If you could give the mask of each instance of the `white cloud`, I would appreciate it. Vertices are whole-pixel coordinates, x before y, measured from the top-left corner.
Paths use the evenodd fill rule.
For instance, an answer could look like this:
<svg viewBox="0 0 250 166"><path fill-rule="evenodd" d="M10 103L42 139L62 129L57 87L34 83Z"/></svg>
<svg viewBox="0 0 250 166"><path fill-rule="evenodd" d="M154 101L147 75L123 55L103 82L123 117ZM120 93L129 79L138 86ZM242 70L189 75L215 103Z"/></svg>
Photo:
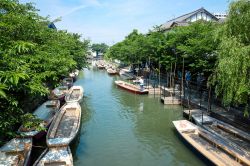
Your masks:
<svg viewBox="0 0 250 166"><path fill-rule="evenodd" d="M128 1L123 1L119 3L107 3L103 4L108 10L109 8L109 15L124 16L135 16L140 15L144 13L149 9L150 5L153 2L150 0L146 0L148 1L142 0L126 0Z"/></svg>
<svg viewBox="0 0 250 166"><path fill-rule="evenodd" d="M67 10L67 12L66 12L62 15L59 17L64 17L69 15L77 11L85 8L89 6L84 5L83 5L76 7L69 9L71 10Z"/></svg>

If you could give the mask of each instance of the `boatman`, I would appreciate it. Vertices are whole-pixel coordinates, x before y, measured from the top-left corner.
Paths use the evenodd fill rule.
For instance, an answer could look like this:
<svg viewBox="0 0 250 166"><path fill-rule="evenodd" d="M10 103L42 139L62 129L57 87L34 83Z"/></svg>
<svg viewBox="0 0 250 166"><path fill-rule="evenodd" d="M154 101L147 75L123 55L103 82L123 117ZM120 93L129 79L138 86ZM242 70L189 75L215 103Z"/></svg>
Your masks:
<svg viewBox="0 0 250 166"><path fill-rule="evenodd" d="M144 89L144 81L141 76L139 80L140 86L140 90L143 91Z"/></svg>

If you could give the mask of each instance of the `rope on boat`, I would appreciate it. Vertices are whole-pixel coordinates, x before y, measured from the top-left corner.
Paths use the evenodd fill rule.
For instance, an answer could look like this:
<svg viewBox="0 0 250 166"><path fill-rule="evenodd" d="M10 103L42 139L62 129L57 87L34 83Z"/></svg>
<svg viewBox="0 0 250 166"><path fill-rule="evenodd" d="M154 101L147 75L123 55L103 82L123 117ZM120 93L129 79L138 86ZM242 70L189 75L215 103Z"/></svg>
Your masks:
<svg viewBox="0 0 250 166"><path fill-rule="evenodd" d="M32 147L39 148L43 148L43 149L48 147L44 146L40 146L32 145Z"/></svg>

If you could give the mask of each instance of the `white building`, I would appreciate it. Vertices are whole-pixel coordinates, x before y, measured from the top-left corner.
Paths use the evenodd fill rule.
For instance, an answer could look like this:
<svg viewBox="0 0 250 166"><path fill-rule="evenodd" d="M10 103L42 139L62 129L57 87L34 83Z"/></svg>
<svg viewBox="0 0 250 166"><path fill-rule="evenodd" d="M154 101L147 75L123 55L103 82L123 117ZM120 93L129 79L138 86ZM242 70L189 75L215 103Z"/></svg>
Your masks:
<svg viewBox="0 0 250 166"><path fill-rule="evenodd" d="M227 18L228 15L224 13L213 13L215 14L213 15L219 19L223 19Z"/></svg>
<svg viewBox="0 0 250 166"><path fill-rule="evenodd" d="M190 22L194 22L199 20L212 21L218 21L219 19L209 12L203 8L201 8L197 10L183 15L168 21L160 27L164 30L169 30L173 27L178 26L185 26L189 25Z"/></svg>

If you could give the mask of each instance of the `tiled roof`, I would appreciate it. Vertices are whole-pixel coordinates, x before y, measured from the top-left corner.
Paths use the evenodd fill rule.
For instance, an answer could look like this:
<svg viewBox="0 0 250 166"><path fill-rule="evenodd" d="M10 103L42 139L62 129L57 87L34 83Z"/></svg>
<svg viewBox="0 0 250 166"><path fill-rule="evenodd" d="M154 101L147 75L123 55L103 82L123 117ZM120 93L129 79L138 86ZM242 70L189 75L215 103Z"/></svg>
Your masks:
<svg viewBox="0 0 250 166"><path fill-rule="evenodd" d="M160 27L163 29L170 29L173 24L177 24L181 26L183 26L180 24L184 24L182 25L184 26L188 25L188 22L186 22L186 19L190 18L192 16L197 13L202 12L204 12L209 15L215 20L218 20L215 16L203 8L201 8L199 9L194 11L183 15L176 18L172 19L168 21Z"/></svg>

